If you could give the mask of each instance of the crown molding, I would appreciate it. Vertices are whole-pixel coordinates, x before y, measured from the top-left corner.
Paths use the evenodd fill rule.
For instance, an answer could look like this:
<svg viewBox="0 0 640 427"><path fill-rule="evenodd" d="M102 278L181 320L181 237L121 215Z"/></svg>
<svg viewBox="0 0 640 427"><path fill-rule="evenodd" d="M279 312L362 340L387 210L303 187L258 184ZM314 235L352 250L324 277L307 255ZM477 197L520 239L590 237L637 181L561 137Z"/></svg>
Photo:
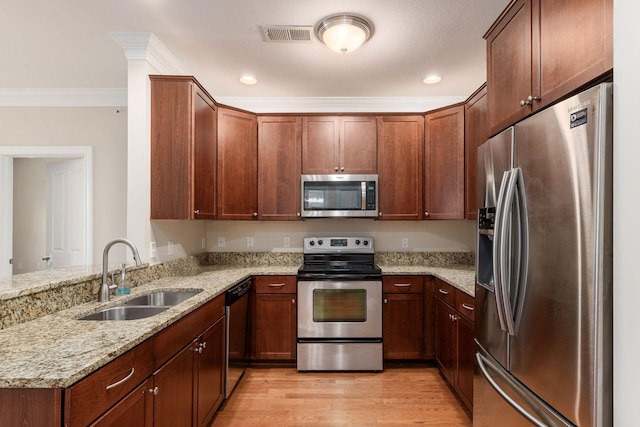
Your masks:
<svg viewBox="0 0 640 427"><path fill-rule="evenodd" d="M393 113L408 113L425 112L464 101L466 97L462 96L422 97L254 97L214 97L216 102L256 113L372 113L380 112Z"/></svg>
<svg viewBox="0 0 640 427"><path fill-rule="evenodd" d="M123 107L127 105L127 89L123 88L20 88L0 88L0 106L5 107Z"/></svg>
<svg viewBox="0 0 640 427"><path fill-rule="evenodd" d="M112 39L124 50L126 60L146 60L161 74L188 75L188 71L180 62L153 33L147 32L108 32Z"/></svg>

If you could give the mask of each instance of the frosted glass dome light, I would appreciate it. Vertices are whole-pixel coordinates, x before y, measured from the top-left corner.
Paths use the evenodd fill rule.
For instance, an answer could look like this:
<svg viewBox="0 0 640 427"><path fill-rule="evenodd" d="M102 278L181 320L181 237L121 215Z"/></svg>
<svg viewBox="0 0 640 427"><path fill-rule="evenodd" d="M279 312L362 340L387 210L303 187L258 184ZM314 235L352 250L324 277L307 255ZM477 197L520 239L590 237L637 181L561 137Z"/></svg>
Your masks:
<svg viewBox="0 0 640 427"><path fill-rule="evenodd" d="M330 16L322 20L316 27L316 36L331 49L340 53L349 53L357 49L371 37L372 31L370 23L363 18L355 15L340 14Z"/></svg>

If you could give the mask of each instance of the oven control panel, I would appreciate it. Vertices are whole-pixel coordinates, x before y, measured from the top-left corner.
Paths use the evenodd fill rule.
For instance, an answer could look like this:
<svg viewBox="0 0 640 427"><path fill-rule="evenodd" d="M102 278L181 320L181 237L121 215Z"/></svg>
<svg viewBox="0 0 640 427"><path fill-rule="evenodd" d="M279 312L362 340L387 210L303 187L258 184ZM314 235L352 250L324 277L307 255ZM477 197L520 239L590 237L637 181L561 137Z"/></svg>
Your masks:
<svg viewBox="0 0 640 427"><path fill-rule="evenodd" d="M374 249L374 242L372 237L306 237L304 240L304 253L317 253L340 252L373 253Z"/></svg>

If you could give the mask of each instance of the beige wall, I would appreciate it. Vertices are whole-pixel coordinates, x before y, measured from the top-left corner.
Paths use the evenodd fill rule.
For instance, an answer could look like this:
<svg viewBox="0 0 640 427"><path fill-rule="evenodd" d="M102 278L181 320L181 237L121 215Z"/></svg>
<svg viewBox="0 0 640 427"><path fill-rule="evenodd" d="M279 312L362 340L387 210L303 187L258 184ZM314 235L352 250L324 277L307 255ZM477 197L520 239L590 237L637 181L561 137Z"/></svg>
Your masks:
<svg viewBox="0 0 640 427"><path fill-rule="evenodd" d="M97 264L102 262L102 249L106 243L114 237L126 237L127 183L127 108L121 108L121 114L114 114L115 107L1 107L0 112L0 144L7 146L93 146L93 189L94 237L93 260ZM14 240L26 237L14 235ZM112 258L115 262L121 258Z"/></svg>

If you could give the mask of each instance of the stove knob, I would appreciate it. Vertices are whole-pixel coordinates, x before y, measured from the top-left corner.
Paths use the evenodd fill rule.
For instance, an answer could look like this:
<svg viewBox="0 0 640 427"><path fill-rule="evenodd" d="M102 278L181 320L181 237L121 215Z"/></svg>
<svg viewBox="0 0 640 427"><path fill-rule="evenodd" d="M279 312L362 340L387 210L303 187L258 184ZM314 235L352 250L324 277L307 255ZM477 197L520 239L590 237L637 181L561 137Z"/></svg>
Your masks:
<svg viewBox="0 0 640 427"><path fill-rule="evenodd" d="M356 239L355 242L356 245L359 245L360 244L360 240L358 239Z"/></svg>
<svg viewBox="0 0 640 427"><path fill-rule="evenodd" d="M323 240L318 240L318 245L322 245L323 244Z"/></svg>
<svg viewBox="0 0 640 427"><path fill-rule="evenodd" d="M309 243L310 246L314 246L315 245L315 241L311 240Z"/></svg>
<svg viewBox="0 0 640 427"><path fill-rule="evenodd" d="M365 246L368 246L369 243L368 240L364 240L363 243Z"/></svg>

